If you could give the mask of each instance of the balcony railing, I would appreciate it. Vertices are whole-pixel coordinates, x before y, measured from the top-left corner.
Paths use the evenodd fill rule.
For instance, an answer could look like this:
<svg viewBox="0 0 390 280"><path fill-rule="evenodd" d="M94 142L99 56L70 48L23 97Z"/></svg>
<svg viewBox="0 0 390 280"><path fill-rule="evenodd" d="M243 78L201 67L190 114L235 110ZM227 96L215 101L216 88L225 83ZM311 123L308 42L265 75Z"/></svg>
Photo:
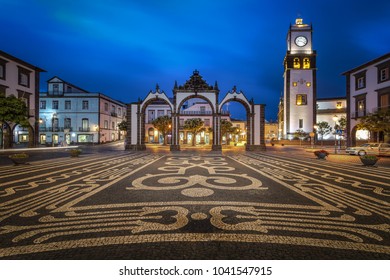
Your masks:
<svg viewBox="0 0 390 280"><path fill-rule="evenodd" d="M78 131L81 132L90 132L90 130L91 132L90 127L79 127Z"/></svg>
<svg viewBox="0 0 390 280"><path fill-rule="evenodd" d="M39 127L39 131L42 132L64 132L65 129L68 129L69 131L73 131L73 127Z"/></svg>

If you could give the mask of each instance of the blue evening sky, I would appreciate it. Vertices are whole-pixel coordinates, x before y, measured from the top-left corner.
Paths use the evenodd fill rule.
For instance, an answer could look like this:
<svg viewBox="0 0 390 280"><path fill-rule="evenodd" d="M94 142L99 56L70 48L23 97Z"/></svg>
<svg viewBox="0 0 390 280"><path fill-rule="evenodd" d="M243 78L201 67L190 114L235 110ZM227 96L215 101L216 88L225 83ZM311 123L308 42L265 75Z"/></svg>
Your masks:
<svg viewBox="0 0 390 280"><path fill-rule="evenodd" d="M278 102L283 88L283 61L286 51L286 37L289 27L300 14L304 22L313 24L313 44L317 54L317 90L319 98L345 96L345 79L341 73L382 55L390 51L390 1L386 0L329 0L325 1L303 0L213 0L112 0L108 1L98 0L0 0L0 49L46 70L41 76L41 90L46 91L46 81L55 75L69 82L92 92L100 92L127 103L134 102L143 97L158 84L171 97L175 80L180 85L184 84L196 68L211 86L218 80L221 99L234 85L257 103L266 103L266 118L276 120Z"/></svg>

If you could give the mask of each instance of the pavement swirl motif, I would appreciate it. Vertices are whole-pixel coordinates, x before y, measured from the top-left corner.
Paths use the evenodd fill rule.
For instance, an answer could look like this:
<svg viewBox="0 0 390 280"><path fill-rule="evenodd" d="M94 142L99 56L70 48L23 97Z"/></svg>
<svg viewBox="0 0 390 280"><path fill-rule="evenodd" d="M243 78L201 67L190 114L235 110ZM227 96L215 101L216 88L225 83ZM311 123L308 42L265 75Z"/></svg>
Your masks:
<svg viewBox="0 0 390 280"><path fill-rule="evenodd" d="M1 167L4 175L0 180L0 258L14 257L22 259L26 256L57 251L69 252L70 256L84 248L100 248L119 245L179 243L187 244L209 244L213 242L251 243L254 248L267 244L290 246L291 250L298 246L329 250L353 251L366 256L373 254L386 258L390 257L388 187L381 181L375 182L375 174L365 180L343 176L332 170L333 166L321 167L315 164L309 164L297 171L300 161L278 159L270 156L252 153L229 156L219 154L202 156L183 154L167 155L144 153L120 153L107 156L82 156L76 166L72 160L40 162L24 168Z"/></svg>

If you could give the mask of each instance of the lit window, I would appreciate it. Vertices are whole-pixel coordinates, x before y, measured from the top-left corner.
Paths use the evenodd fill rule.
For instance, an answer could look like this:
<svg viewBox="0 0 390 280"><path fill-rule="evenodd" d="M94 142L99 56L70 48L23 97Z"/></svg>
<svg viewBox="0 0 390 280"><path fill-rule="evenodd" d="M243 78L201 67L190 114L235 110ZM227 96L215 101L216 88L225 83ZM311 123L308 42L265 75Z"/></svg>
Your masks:
<svg viewBox="0 0 390 280"><path fill-rule="evenodd" d="M339 109L343 108L342 107L342 102L337 102L336 104L336 108Z"/></svg>
<svg viewBox="0 0 390 280"><path fill-rule="evenodd" d="M296 105L300 106L303 105L307 105L307 95L305 94L298 94L296 97Z"/></svg>
<svg viewBox="0 0 390 280"><path fill-rule="evenodd" d="M305 69L309 69L310 67L310 59L308 58L304 58L303 63L303 68Z"/></svg>
<svg viewBox="0 0 390 280"><path fill-rule="evenodd" d="M293 67L293 68L298 69L300 68L300 63L299 58L294 58Z"/></svg>

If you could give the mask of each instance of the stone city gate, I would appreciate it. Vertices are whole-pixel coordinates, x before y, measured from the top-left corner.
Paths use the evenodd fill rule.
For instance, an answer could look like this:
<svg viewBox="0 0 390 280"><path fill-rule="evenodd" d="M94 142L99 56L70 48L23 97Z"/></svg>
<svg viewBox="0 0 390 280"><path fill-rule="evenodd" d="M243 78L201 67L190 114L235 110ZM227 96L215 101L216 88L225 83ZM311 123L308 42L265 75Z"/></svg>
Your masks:
<svg viewBox="0 0 390 280"><path fill-rule="evenodd" d="M212 112L212 151L218 151L222 150L220 125L221 119L222 106L228 102L238 102L242 104L246 110L247 116L247 139L246 150L265 150L264 130L265 118L265 104L254 104L252 99L250 102L245 96L243 92L237 92L235 86L231 92L228 92L220 103L219 100L219 91L217 83L213 86L207 84L196 69L190 79L184 85L178 86L176 82L173 91L173 99L168 98L166 94L157 87L155 92L150 91L144 100L129 104L127 108L127 133L125 150L146 150L145 139L145 130L146 108L155 101L160 101L166 104L170 108L172 121L172 134L170 149L172 151L180 151L179 133L181 110L184 103L189 100L195 98L201 99L205 101L210 105Z"/></svg>

